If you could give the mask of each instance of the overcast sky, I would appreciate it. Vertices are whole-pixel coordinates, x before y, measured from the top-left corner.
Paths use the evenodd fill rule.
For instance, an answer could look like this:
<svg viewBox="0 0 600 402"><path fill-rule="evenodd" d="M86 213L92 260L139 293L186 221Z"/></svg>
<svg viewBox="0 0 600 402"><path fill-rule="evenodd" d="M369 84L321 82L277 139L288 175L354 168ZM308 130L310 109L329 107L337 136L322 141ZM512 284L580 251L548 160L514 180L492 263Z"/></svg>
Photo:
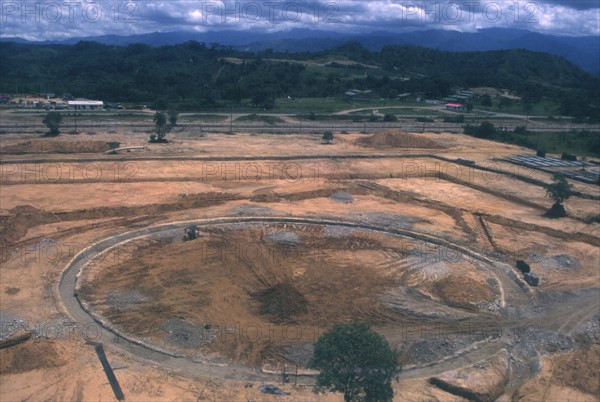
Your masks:
<svg viewBox="0 0 600 402"><path fill-rule="evenodd" d="M410 31L426 29L446 29L464 31L496 27L511 27L552 34L577 36L600 35L600 0L540 0L531 2L515 0L475 1L469 0L459 1L437 0L432 1L354 0L317 1L237 0L216 0L212 1L192 0L163 1L147 0L132 1L106 0L89 1L67 0L23 0L9 1L1 0L1 21L0 36L5 37L21 37L32 40L59 39L110 34L127 35L161 31L215 31L227 29L269 32L302 29L356 33L376 31Z"/></svg>

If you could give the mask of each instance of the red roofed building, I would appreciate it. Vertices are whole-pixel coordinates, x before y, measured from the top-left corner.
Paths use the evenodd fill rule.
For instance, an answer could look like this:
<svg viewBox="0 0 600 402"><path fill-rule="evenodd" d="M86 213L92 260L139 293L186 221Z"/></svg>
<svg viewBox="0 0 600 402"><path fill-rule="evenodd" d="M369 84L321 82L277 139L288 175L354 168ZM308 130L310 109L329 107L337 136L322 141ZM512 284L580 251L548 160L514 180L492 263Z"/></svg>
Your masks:
<svg viewBox="0 0 600 402"><path fill-rule="evenodd" d="M448 103L444 106L448 110L464 110L466 109L464 105L460 104L452 103Z"/></svg>

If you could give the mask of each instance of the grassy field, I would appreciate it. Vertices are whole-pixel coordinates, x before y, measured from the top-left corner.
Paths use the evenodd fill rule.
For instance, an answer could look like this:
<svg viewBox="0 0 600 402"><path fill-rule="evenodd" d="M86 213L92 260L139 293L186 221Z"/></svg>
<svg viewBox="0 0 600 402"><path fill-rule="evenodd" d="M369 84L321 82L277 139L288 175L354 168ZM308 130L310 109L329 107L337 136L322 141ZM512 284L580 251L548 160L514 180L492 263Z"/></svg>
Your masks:
<svg viewBox="0 0 600 402"><path fill-rule="evenodd" d="M579 131L577 132L547 133L539 133L529 134L528 137L534 137L533 141L536 142L549 152L556 153L566 152L578 155L587 156L600 157L600 138L597 133L586 131Z"/></svg>
<svg viewBox="0 0 600 402"><path fill-rule="evenodd" d="M252 122L265 123L271 125L279 123L283 123L285 121L280 118L273 116L264 115L250 114L251 115L241 116L234 121L239 122Z"/></svg>
<svg viewBox="0 0 600 402"><path fill-rule="evenodd" d="M339 98L298 98L291 100L280 98L275 100L275 108L271 111L274 113L310 114L311 112L317 114L325 114L332 113L347 109L358 107L355 103L348 102Z"/></svg>
<svg viewBox="0 0 600 402"><path fill-rule="evenodd" d="M212 122L219 122L228 119L228 115L211 114L191 113L179 114L179 122L195 122L199 121Z"/></svg>
<svg viewBox="0 0 600 402"><path fill-rule="evenodd" d="M412 108L425 105L423 103L407 102L391 99L377 99L360 101L356 100L346 100L342 98L299 98L291 100L281 98L276 100L275 107L271 112L276 113L305 114L313 113L318 114L336 113L344 110L366 108L396 107L400 110L407 110L405 108ZM356 112L361 114L365 112Z"/></svg>
<svg viewBox="0 0 600 402"><path fill-rule="evenodd" d="M319 114L300 114L293 117L300 120L313 121L368 121L372 114L355 114L341 115Z"/></svg>
<svg viewBox="0 0 600 402"><path fill-rule="evenodd" d="M566 132L534 132L520 133L508 132L501 135L496 140L501 142L523 146L533 150L544 149L549 153L560 154L564 152L580 156L596 157L600 157L600 138L599 133L582 130L577 131Z"/></svg>
<svg viewBox="0 0 600 402"><path fill-rule="evenodd" d="M388 114L403 115L417 115L421 116L426 115L426 116L437 115L446 115L443 112L436 110L414 107L395 107L393 108L388 108L379 110L380 113ZM364 110L360 111L351 112L350 114L368 114L369 110ZM377 107L368 107L371 109L377 109Z"/></svg>
<svg viewBox="0 0 600 402"><path fill-rule="evenodd" d="M493 98L491 107L487 107L481 106L478 102L474 105L476 109L487 110L492 112L524 115L547 116L555 115L558 110L558 104L547 100L543 100L537 103L530 105L531 109L527 110L526 109L524 104L515 102L511 105L507 107L501 107L499 98Z"/></svg>

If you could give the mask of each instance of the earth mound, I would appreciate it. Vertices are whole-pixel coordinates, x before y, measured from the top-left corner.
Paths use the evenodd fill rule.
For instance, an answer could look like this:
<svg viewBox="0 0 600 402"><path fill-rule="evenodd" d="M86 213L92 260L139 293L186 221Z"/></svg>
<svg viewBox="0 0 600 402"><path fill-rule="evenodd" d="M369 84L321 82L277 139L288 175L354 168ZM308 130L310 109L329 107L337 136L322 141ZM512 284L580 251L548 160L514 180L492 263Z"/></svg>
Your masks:
<svg viewBox="0 0 600 402"><path fill-rule="evenodd" d="M422 136L404 133L397 131L384 131L368 137L363 137L356 140L356 144L367 147L378 148L409 148L432 149L440 149L444 147L438 143L428 138Z"/></svg>
<svg viewBox="0 0 600 402"><path fill-rule="evenodd" d="M67 363L61 355L61 349L55 341L28 341L12 347L0 350L0 374L15 374L48 368L57 368Z"/></svg>

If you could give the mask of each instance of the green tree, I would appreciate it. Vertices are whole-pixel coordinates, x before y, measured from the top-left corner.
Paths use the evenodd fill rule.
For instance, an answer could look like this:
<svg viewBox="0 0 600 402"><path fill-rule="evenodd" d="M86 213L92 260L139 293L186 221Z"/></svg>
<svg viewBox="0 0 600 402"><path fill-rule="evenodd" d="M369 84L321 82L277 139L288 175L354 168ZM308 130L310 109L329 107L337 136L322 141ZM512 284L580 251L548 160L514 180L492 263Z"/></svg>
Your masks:
<svg viewBox="0 0 600 402"><path fill-rule="evenodd" d="M255 93L251 100L252 103L256 106L268 110L272 109L274 106L274 100L267 91L259 90L259 91Z"/></svg>
<svg viewBox="0 0 600 402"><path fill-rule="evenodd" d="M474 106L473 102L470 101L466 103L466 110L470 112L473 110Z"/></svg>
<svg viewBox="0 0 600 402"><path fill-rule="evenodd" d="M155 101L154 105L153 105L156 110L166 110L168 106L167 102L163 99L159 99Z"/></svg>
<svg viewBox="0 0 600 402"><path fill-rule="evenodd" d="M330 131L326 131L323 135L322 140L326 141L326 144L331 144L332 140L333 142L334 137L333 133Z"/></svg>
<svg viewBox="0 0 600 402"><path fill-rule="evenodd" d="M383 121L386 122L394 122L398 120L396 116L397 115L391 114L387 114L387 112L384 116Z"/></svg>
<svg viewBox="0 0 600 402"><path fill-rule="evenodd" d="M486 94L482 96L481 101L481 105L485 107L491 107L492 105L492 99L490 95Z"/></svg>
<svg viewBox="0 0 600 402"><path fill-rule="evenodd" d="M156 112L153 118L156 134L156 142L165 142L166 133L170 130L170 126L167 124L167 120L165 114L161 112Z"/></svg>
<svg viewBox="0 0 600 402"><path fill-rule="evenodd" d="M51 136L56 136L60 134L59 130L62 119L62 115L58 112L48 112L43 120L43 124L45 124L49 128L49 132L44 135Z"/></svg>
<svg viewBox="0 0 600 402"><path fill-rule="evenodd" d="M169 123L171 127L175 127L177 124L178 117L178 113L175 111L172 110L168 112Z"/></svg>
<svg viewBox="0 0 600 402"><path fill-rule="evenodd" d="M488 121L484 121L478 126L474 126L469 124L464 127L464 133L468 135L474 136L479 138L490 139L495 138L497 131L493 123Z"/></svg>
<svg viewBox="0 0 600 402"><path fill-rule="evenodd" d="M553 199L557 204L561 204L569 198L571 197L572 193L571 188L564 175L559 173L555 173L553 177L553 183L547 185L546 188L547 196Z"/></svg>
<svg viewBox="0 0 600 402"><path fill-rule="evenodd" d="M397 353L391 350L390 345L384 337L372 330L368 324L358 323L338 324L329 331L322 335L316 343L312 358L309 363L309 367L320 370L315 387L315 392L322 392L326 390L343 393L345 402L363 401L376 402L392 401L393 396L393 390L391 386L392 379L396 378L400 370Z"/></svg>
<svg viewBox="0 0 600 402"><path fill-rule="evenodd" d="M500 99L499 106L504 109L506 109L513 105L513 101L509 98L505 97L501 97Z"/></svg>
<svg viewBox="0 0 600 402"><path fill-rule="evenodd" d="M493 123L492 123L488 121L485 121L480 124L479 129L479 136L482 138L493 138L496 133L496 129Z"/></svg>
<svg viewBox="0 0 600 402"><path fill-rule="evenodd" d="M550 210L546 214L547 217L558 218L566 216L566 211L562 205L572 194L571 186L567 181L564 175L556 172L553 176L553 183L546 185L546 195L552 199L554 203Z"/></svg>

